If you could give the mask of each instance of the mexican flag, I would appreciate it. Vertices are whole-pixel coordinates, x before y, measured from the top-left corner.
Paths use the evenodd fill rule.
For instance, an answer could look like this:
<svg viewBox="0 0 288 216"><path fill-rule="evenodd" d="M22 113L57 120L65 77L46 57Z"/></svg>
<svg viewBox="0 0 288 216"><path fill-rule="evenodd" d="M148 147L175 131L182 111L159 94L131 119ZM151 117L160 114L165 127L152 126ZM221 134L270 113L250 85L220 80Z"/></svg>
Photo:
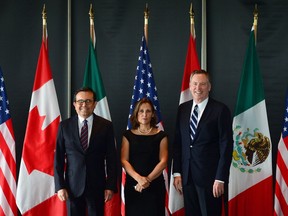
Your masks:
<svg viewBox="0 0 288 216"><path fill-rule="evenodd" d="M263 85L259 67L258 58L256 50L254 29L252 28L243 68L235 111L235 115L233 121L233 132L234 144L232 164L230 169L229 192L229 215L237 216L250 215L273 215L272 174L272 158L271 154L272 146L269 129L265 102Z"/></svg>
<svg viewBox="0 0 288 216"><path fill-rule="evenodd" d="M92 88L96 94L97 104L94 111L95 113L96 114L106 119L111 121L111 118L109 108L105 91L100 72L98 66L97 59L94 47L93 42L94 41L90 40L88 57L87 59L84 77L83 86L86 86Z"/></svg>
<svg viewBox="0 0 288 216"><path fill-rule="evenodd" d="M101 75L98 66L97 58L95 48L96 40L96 36L94 28L94 23L93 19L90 19L90 31L91 37L89 45L89 49L84 76L83 85L84 86L92 88L96 95L97 104L95 108L94 113L112 122L110 112L106 95ZM118 193L114 194L113 199L105 203L104 216L120 216L121 200L120 193L118 189ZM115 145L116 147L116 140Z"/></svg>

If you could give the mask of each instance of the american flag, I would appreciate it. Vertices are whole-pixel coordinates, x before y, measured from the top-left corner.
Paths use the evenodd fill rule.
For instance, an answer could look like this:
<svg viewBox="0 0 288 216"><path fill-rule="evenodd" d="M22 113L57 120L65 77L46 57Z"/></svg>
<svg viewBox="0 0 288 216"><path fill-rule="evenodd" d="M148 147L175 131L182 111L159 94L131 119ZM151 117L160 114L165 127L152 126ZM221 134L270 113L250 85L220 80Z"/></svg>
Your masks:
<svg viewBox="0 0 288 216"><path fill-rule="evenodd" d="M15 197L16 195L16 170L15 147L15 142L13 129L9 106L9 102L7 96L5 87L4 78L0 67L0 215L6 215L8 216L17 215L17 210Z"/></svg>
<svg viewBox="0 0 288 216"><path fill-rule="evenodd" d="M131 129L131 124L129 119L133 112L134 108L134 104L142 98L145 97L149 98L152 102L156 111L158 120L158 124L161 124L161 125L157 125L161 127L162 127L162 117L161 116L159 103L158 99L157 90L154 79L152 69L152 63L151 65L147 44L146 46L146 41L144 36L142 36L142 43L140 49L140 54L138 58L138 62L133 90L133 94L132 96L129 115L128 120L128 128Z"/></svg>
<svg viewBox="0 0 288 216"><path fill-rule="evenodd" d="M288 92L287 90L286 97L285 109L284 120L283 118L284 122L283 128L278 146L277 164L276 169L276 177L275 194L274 211L274 215L281 216L288 215L288 188L287 190L288 182Z"/></svg>
<svg viewBox="0 0 288 216"><path fill-rule="evenodd" d="M154 106L157 116L158 123L157 125L162 131L163 129L162 120L156 87L152 70L152 63L151 65L148 49L144 35L142 38L140 49L140 54L138 58L138 64L136 69L136 73L132 96L128 120L128 124L127 128L131 130L131 124L129 119L133 112L135 103L144 97L149 98L152 102ZM125 171L126 170L122 169L122 191L121 189L122 201L121 212L123 216L125 215L125 202L124 195L125 175ZM163 172L165 181L166 193L166 204L165 208L166 212L166 215L169 215L168 210L168 177L166 168Z"/></svg>

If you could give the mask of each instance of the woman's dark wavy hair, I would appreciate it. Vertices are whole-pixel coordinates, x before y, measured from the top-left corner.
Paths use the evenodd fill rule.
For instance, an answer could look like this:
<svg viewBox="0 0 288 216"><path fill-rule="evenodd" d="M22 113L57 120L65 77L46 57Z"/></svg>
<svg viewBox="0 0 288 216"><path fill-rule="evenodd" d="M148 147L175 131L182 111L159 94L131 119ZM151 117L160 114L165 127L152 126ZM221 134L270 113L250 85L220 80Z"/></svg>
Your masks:
<svg viewBox="0 0 288 216"><path fill-rule="evenodd" d="M157 118L155 109L152 102L147 98L143 98L137 102L136 103L134 106L135 107L132 114L130 118L130 121L132 125L132 129L135 129L139 127L140 123L138 121L137 115L139 111L141 105L145 103L147 103L151 106L152 112L152 116L151 121L150 123L151 127L157 128Z"/></svg>

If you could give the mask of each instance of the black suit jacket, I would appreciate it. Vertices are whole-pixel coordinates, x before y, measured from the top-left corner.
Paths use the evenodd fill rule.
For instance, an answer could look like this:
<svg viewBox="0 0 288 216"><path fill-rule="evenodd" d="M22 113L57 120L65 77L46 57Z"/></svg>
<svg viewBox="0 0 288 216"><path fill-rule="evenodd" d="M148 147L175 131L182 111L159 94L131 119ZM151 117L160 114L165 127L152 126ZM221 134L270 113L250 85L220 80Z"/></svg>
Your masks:
<svg viewBox="0 0 288 216"><path fill-rule="evenodd" d="M187 184L189 169L189 164L194 183L200 186L207 187L213 185L214 180L221 180L228 184L229 176L229 171L232 158L233 140L231 115L227 106L222 103L209 98L207 104L199 122L197 128L194 140L191 144L189 131L189 125L190 117L193 101L189 101L180 105L178 109L174 147L174 156L173 172L180 173L182 176L183 185ZM192 143L193 148L189 148Z"/></svg>
<svg viewBox="0 0 288 216"><path fill-rule="evenodd" d="M76 115L60 123L58 132L54 162L54 170L55 188L56 192L63 188L67 189L70 197L78 197L82 195L85 189L91 196L103 196L104 200L104 190L107 189L117 192L117 164L117 158L113 128L111 122L94 114L91 136L88 149L84 152L80 143L78 121L78 116ZM107 170L107 179L106 177L106 173L105 166ZM65 160L67 161L65 166Z"/></svg>

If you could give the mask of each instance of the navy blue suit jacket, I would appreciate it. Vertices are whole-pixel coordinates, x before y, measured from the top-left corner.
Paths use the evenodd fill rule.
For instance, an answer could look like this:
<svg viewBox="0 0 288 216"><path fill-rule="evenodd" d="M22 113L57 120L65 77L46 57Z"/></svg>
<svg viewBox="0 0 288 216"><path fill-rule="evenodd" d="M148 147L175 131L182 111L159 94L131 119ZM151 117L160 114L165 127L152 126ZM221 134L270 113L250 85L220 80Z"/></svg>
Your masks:
<svg viewBox="0 0 288 216"><path fill-rule="evenodd" d="M200 186L207 187L213 185L214 180L221 180L228 184L229 176L229 171L232 158L233 143L232 124L230 111L226 105L211 98L210 97L199 122L198 125L193 143L190 142L189 126L190 116L193 103L192 100L179 105L176 125L176 129L173 153L174 162L173 165L173 173L180 173L182 177L183 185L187 184L189 169L190 168L194 183ZM190 148L191 143L193 147Z"/></svg>
<svg viewBox="0 0 288 216"><path fill-rule="evenodd" d="M76 115L60 123L58 132L54 162L54 168L55 190L56 192L61 189L67 189L70 197L78 197L82 195L85 189L88 191L90 196L103 196L104 201L104 190L107 189L117 192L117 156L115 144L113 128L111 122L94 114L91 136L88 149L84 152L80 143L78 121L78 116ZM105 167L107 167L107 179L106 176ZM66 168L65 165L65 160L67 160Z"/></svg>

